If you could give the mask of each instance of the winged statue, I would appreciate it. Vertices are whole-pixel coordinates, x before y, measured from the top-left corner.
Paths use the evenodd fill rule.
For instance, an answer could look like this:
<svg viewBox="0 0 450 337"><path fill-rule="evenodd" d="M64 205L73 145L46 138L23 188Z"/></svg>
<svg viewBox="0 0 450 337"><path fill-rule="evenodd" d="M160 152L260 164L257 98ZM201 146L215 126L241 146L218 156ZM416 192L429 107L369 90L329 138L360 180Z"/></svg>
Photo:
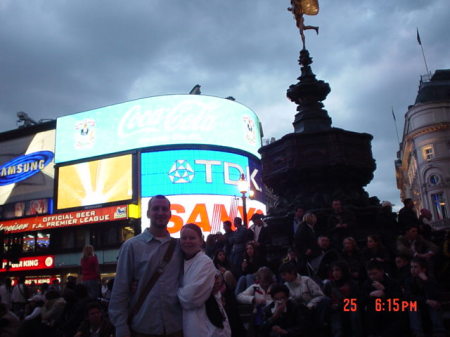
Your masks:
<svg viewBox="0 0 450 337"><path fill-rule="evenodd" d="M287 9L292 12L296 21L296 24L300 32L301 37L303 45L303 49L305 49L305 39L304 30L315 30L318 35L319 27L306 25L304 23L304 19L303 15L317 15L319 11L319 5L318 0L291 0L291 6Z"/></svg>

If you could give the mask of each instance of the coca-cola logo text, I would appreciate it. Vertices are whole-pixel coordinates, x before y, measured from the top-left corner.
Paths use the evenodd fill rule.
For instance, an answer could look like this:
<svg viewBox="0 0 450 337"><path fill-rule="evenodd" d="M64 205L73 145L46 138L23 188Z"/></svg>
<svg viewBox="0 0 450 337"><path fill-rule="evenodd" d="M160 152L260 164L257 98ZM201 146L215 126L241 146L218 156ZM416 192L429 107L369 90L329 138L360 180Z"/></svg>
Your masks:
<svg viewBox="0 0 450 337"><path fill-rule="evenodd" d="M119 137L124 138L134 136L141 133L188 132L196 131L201 132L209 132L214 131L219 124L216 116L212 112L218 108L211 104L206 104L197 101L187 100L181 102L175 106L170 108L165 107L153 109L144 109L139 105L135 105L126 112L119 123L118 132Z"/></svg>

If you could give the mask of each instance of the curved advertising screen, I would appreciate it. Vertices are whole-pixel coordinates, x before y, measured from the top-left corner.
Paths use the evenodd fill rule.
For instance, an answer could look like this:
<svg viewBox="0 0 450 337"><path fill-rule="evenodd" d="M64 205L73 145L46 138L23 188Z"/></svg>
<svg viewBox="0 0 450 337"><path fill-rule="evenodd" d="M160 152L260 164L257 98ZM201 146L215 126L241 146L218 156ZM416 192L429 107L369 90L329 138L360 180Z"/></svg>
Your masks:
<svg viewBox="0 0 450 337"><path fill-rule="evenodd" d="M141 193L142 197L147 197L159 194L167 195L196 194L229 195L229 196L240 195L237 185L242 174L246 177L250 184L250 189L255 192L255 199L262 200L262 182L260 162L242 155L220 151L191 149L193 150L174 150L150 152L141 154L141 182L142 186Z"/></svg>
<svg viewBox="0 0 450 337"><path fill-rule="evenodd" d="M220 232L222 221L231 220L236 216L243 217L243 207L241 195L238 189L238 183L243 173L246 178L249 186L254 193L252 199L248 198L246 207L248 220L255 213L264 213L266 208L263 202L261 171L260 162L246 156L222 151L191 149L184 150L171 150L150 152L141 154L141 182L142 228L148 227L148 221L145 217L150 197L159 194L166 195L171 202L172 217L169 224L169 229L174 236L179 236L179 230L183 224L192 222L198 224L205 234Z"/></svg>
<svg viewBox="0 0 450 337"><path fill-rule="evenodd" d="M60 163L125 151L133 149L155 146L181 144L194 144L215 145L234 148L253 154L259 158L258 150L261 146L261 136L259 120L252 110L237 102L221 98L201 95L168 95L141 99L62 117L57 119L56 153L55 162Z"/></svg>

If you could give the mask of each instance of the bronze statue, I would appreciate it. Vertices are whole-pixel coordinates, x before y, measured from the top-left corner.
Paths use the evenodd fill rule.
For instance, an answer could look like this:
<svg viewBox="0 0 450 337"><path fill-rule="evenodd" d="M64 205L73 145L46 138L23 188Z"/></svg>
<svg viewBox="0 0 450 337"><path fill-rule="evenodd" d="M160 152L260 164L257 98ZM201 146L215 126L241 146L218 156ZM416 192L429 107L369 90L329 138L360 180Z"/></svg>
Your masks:
<svg viewBox="0 0 450 337"><path fill-rule="evenodd" d="M303 15L317 15L319 11L319 7L318 0L291 0L291 6L287 9L292 12L295 18L297 27L299 29L303 45L303 49L305 49L305 39L304 30L310 29L315 30L318 35L319 27L315 26L305 26L304 21Z"/></svg>

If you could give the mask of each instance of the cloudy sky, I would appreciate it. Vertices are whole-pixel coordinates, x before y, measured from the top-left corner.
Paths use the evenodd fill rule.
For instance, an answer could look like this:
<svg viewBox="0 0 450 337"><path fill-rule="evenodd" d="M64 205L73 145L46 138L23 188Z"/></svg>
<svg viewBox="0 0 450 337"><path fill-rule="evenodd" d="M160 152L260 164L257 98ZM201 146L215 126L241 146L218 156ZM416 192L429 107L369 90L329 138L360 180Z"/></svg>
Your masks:
<svg viewBox="0 0 450 337"><path fill-rule="evenodd" d="M296 106L285 97L286 89L299 77L298 54L301 47L300 37L291 13L287 11L289 0L131 0L127 1L111 0L0 0L0 132L16 128L16 112L25 111L35 120L48 119L139 98L163 94L187 93L199 82L203 94L223 97L230 96L255 111L261 120L266 138L278 138L292 131ZM333 121L333 126L373 134L373 152L378 166L374 179L367 189L370 194L399 205L399 193L396 189L394 163L398 146L391 108L395 110L400 136L403 128L403 116L416 97L420 75L426 72L416 32L418 26L430 71L450 67L450 2L446 0L321 0L319 16L305 16L305 24L321 26L319 37L312 31L307 31L307 46L314 60L312 67L318 78L329 82L332 91L324 103Z"/></svg>

